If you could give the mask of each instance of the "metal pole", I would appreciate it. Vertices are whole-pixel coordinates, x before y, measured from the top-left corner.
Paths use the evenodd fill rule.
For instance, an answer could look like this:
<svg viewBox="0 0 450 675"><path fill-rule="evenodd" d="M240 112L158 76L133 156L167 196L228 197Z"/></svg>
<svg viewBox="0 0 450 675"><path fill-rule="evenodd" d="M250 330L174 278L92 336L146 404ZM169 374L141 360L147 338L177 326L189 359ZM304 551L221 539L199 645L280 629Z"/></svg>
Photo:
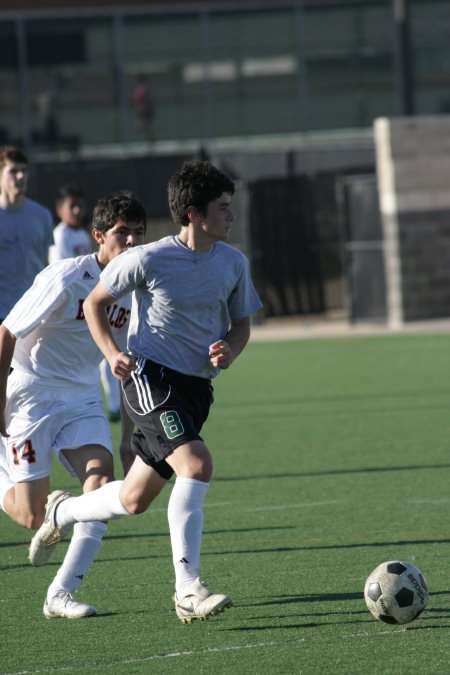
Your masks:
<svg viewBox="0 0 450 675"><path fill-rule="evenodd" d="M296 41L297 39L296 50L298 67L297 84L297 105L299 124L299 130L303 132L309 131L309 122L308 99L309 94L308 87L308 72L306 60L305 35L305 14L303 6L293 8L296 29Z"/></svg>
<svg viewBox="0 0 450 675"><path fill-rule="evenodd" d="M210 26L209 21L210 17L208 9L200 10L199 16L201 24L203 55L203 67L204 71L203 88L203 141L207 144L212 137L214 128L213 115L213 104L214 106L211 76L211 61L210 38Z"/></svg>
<svg viewBox="0 0 450 675"><path fill-rule="evenodd" d="M129 129L126 99L126 89L124 69L124 48L123 25L123 16L115 13L113 21L114 41L114 62L115 84L115 96L118 119L117 130L118 128L118 140L122 145L125 152L128 148L129 138Z"/></svg>
<svg viewBox="0 0 450 675"><path fill-rule="evenodd" d="M402 115L411 116L415 114L415 90L413 72L413 62L410 38L410 29L408 0L393 0L393 5L395 28L395 48L397 76L400 104L400 111Z"/></svg>
<svg viewBox="0 0 450 675"><path fill-rule="evenodd" d="M17 19L15 24L16 28L19 86L19 90L20 122L23 147L27 155L31 155L32 151L32 143L30 117L30 101L28 75L29 74L25 21L22 19Z"/></svg>

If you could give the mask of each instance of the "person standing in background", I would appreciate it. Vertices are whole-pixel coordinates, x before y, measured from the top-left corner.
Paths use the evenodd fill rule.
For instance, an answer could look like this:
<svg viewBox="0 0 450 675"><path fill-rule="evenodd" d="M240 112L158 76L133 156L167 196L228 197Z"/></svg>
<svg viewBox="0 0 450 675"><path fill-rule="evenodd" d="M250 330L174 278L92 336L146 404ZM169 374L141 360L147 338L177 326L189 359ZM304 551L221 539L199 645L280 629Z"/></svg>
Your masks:
<svg viewBox="0 0 450 675"><path fill-rule="evenodd" d="M153 107L149 89L146 76L143 74L139 74L131 96L131 100L136 114L136 127L140 137L146 140L153 140L152 120L153 114Z"/></svg>
<svg viewBox="0 0 450 675"><path fill-rule="evenodd" d="M0 324L18 300L32 284L37 274L46 266L49 247L53 244L53 221L51 213L47 208L26 196L28 184L28 158L21 149L11 146L2 146L0 150Z"/></svg>
<svg viewBox="0 0 450 675"><path fill-rule="evenodd" d="M83 191L77 186L73 184L65 184L59 188L55 206L55 210L60 221L53 231L54 243L49 250L49 263L71 257L76 257L82 255L87 255L93 251L93 240L85 226L86 205Z"/></svg>

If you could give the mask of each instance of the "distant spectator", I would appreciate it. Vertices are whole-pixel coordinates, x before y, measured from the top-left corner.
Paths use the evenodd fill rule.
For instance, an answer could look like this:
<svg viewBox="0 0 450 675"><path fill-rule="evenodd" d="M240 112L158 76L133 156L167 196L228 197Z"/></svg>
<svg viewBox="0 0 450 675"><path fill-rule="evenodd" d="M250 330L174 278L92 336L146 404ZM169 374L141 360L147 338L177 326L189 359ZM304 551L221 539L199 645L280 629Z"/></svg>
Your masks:
<svg viewBox="0 0 450 675"><path fill-rule="evenodd" d="M48 251L53 241L53 219L49 210L37 202L26 197L28 178L28 158L21 149L11 146L2 146L0 150L0 315L0 323L23 294L32 284L36 275L46 266Z"/></svg>
<svg viewBox="0 0 450 675"><path fill-rule="evenodd" d="M93 248L93 241L85 226L85 222L86 206L84 194L80 188L72 184L66 184L61 187L58 193L55 207L56 213L61 222L56 227L53 232L54 238L54 244L49 251L49 262L54 262L62 259L84 255L91 253Z"/></svg>
<svg viewBox="0 0 450 675"><path fill-rule="evenodd" d="M131 99L136 115L136 123L137 129L141 136L147 139L152 139L152 127L153 107L146 76L141 73L137 78L137 80L133 90Z"/></svg>

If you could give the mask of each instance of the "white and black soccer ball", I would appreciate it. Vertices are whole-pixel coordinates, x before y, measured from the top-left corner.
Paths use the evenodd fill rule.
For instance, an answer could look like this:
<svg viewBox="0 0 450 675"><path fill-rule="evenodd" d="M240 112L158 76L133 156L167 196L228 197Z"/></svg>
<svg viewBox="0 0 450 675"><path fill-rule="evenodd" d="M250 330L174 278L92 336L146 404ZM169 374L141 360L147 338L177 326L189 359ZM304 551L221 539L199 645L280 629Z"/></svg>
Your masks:
<svg viewBox="0 0 450 675"><path fill-rule="evenodd" d="M367 578L364 589L364 596L367 607L374 617L388 624L406 624L416 619L426 607L428 599L428 587L425 579L420 570L410 563L396 560L384 562L377 566Z"/></svg>

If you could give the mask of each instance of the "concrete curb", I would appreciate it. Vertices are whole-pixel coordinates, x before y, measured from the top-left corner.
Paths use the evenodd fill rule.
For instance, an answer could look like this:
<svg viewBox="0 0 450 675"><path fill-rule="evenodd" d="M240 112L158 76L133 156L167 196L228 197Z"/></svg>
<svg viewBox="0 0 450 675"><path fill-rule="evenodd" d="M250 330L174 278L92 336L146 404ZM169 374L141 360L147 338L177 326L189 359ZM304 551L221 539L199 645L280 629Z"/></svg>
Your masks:
<svg viewBox="0 0 450 675"><path fill-rule="evenodd" d="M299 317L268 319L261 324L252 326L250 342L279 341L324 338L349 337L402 334L446 332L450 332L450 319L431 320L406 323L402 326L394 329L382 323L363 323L351 324L344 320L334 320L306 319Z"/></svg>

